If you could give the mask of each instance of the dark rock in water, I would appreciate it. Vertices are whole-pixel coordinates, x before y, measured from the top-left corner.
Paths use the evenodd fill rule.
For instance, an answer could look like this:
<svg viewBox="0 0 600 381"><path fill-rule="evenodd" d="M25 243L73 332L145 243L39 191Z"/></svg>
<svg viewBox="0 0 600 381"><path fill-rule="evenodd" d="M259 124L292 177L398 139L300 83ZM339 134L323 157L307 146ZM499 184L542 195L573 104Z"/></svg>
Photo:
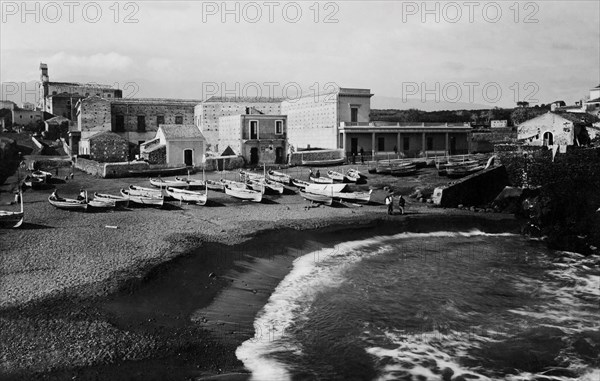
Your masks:
<svg viewBox="0 0 600 381"><path fill-rule="evenodd" d="M597 358L600 354L600 345L593 344L598 342L599 337L594 338L586 337L580 337L573 343L573 347L578 354L584 357L588 358L593 359ZM585 334L587 333L583 333L582 336ZM595 336L600 336L598 334Z"/></svg>
<svg viewBox="0 0 600 381"><path fill-rule="evenodd" d="M476 375L472 374L471 374L466 373L461 375L456 377L456 378L460 377L464 380L469 379L479 379L480 377Z"/></svg>
<svg viewBox="0 0 600 381"><path fill-rule="evenodd" d="M215 278L216 276L216 274L212 272L209 274L209 278Z"/></svg>
<svg viewBox="0 0 600 381"><path fill-rule="evenodd" d="M418 381L426 381L427 379L427 377L423 375L417 375L416 378Z"/></svg>
<svg viewBox="0 0 600 381"><path fill-rule="evenodd" d="M418 363L424 367L432 369L433 368L437 367L437 363L434 359L428 358L424 358L426 359L423 359Z"/></svg>
<svg viewBox="0 0 600 381"><path fill-rule="evenodd" d="M454 371L450 368L447 367L443 369L441 375L443 380L446 381L451 381L454 374Z"/></svg>

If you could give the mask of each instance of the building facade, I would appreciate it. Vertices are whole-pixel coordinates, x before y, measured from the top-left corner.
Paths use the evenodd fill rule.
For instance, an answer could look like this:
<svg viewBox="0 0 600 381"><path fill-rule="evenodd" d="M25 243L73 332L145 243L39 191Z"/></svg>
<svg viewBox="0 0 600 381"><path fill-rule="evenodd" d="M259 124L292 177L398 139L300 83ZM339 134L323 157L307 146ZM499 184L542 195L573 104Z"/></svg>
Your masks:
<svg viewBox="0 0 600 381"><path fill-rule="evenodd" d="M29 124L34 122L43 121L43 112L41 111L32 110L16 109L16 108L12 110L12 122L14 126L25 126Z"/></svg>
<svg viewBox="0 0 600 381"><path fill-rule="evenodd" d="M369 89L340 88L335 91L327 93L308 95L298 99L284 100L281 105L281 114L288 116L288 142L295 150L314 147L331 149L337 147L338 143L337 132L341 123L354 124L368 123L370 112L370 99L373 95Z"/></svg>
<svg viewBox="0 0 600 381"><path fill-rule="evenodd" d="M562 113L562 114L550 112L529 120L522 123L518 126L518 140L522 141L525 145L538 146L546 146L550 147L554 145L564 146L575 145L580 145L579 141L582 130L586 128L585 114Z"/></svg>
<svg viewBox="0 0 600 381"><path fill-rule="evenodd" d="M219 119L219 146L229 151L229 149L238 156L242 156L248 164L252 165L267 164L281 164L285 163L287 154L287 116L281 115L246 114L238 115L224 116Z"/></svg>
<svg viewBox="0 0 600 381"><path fill-rule="evenodd" d="M188 166L200 166L204 161L206 139L195 124L180 125L175 123L170 125L160 125L156 133L154 138L144 143L140 147L140 155L147 160L154 164L165 164L173 166L185 165Z"/></svg>
<svg viewBox="0 0 600 381"><path fill-rule="evenodd" d="M213 152L218 153L223 152L226 147L219 146L219 118L226 116L245 114L251 109L266 115L281 115L281 99L277 98L253 97L212 97L195 106L194 117L195 123L199 128L207 140L208 149Z"/></svg>

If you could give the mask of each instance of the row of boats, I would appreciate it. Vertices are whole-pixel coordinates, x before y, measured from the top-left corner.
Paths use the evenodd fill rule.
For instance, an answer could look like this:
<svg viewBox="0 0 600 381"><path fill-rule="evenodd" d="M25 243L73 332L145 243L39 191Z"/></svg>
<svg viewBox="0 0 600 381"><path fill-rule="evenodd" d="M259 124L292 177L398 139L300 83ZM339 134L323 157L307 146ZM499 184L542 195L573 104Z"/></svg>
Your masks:
<svg viewBox="0 0 600 381"><path fill-rule="evenodd" d="M440 176L446 176L450 178L459 178L467 176L487 168L494 164L494 157L489 158L483 155L462 155L458 156L448 156L422 160L416 159L389 159L377 161L374 166L369 169L369 173L386 174L397 176L410 176L415 174L419 168L429 165L435 165Z"/></svg>

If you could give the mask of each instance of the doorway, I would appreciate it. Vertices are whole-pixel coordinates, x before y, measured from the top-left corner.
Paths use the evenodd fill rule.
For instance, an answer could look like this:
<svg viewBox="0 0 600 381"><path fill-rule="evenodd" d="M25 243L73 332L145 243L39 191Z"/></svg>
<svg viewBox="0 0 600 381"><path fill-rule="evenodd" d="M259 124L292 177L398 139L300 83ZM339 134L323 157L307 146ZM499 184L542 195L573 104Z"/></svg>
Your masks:
<svg viewBox="0 0 600 381"><path fill-rule="evenodd" d="M184 151L184 162L186 166L193 166L193 150L191 149L187 149L185 150Z"/></svg>
<svg viewBox="0 0 600 381"><path fill-rule="evenodd" d="M449 150L450 150L449 154L452 155L454 155L456 152L456 137L450 137L450 146Z"/></svg>
<svg viewBox="0 0 600 381"><path fill-rule="evenodd" d="M281 147L277 147L275 153L276 154L275 161L276 164L282 164L283 162L283 148Z"/></svg>
<svg viewBox="0 0 600 381"><path fill-rule="evenodd" d="M351 154L353 155L357 155L358 151L358 138L351 138Z"/></svg>
<svg viewBox="0 0 600 381"><path fill-rule="evenodd" d="M259 154L257 146L250 149L250 163L251 165L255 165L258 164L259 160Z"/></svg>

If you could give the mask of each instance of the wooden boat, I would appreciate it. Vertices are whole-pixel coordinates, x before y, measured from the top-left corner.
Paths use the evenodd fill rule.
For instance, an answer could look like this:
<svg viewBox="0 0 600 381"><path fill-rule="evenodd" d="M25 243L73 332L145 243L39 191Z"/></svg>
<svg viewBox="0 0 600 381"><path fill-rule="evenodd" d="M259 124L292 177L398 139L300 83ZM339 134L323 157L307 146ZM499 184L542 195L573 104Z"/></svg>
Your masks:
<svg viewBox="0 0 600 381"><path fill-rule="evenodd" d="M206 185L207 189L224 192L223 191L225 190L225 186L222 182L218 181L210 180L206 180Z"/></svg>
<svg viewBox="0 0 600 381"><path fill-rule="evenodd" d="M112 201L115 205L116 206L127 206L129 202L129 199L125 197L121 196L117 196L108 194L103 194L95 192L94 197L92 201L98 201L105 202L107 203Z"/></svg>
<svg viewBox="0 0 600 381"><path fill-rule="evenodd" d="M266 189L266 187L264 183L259 180L248 180L247 179L246 184L248 188L258 192L261 192L264 196Z"/></svg>
<svg viewBox="0 0 600 381"><path fill-rule="evenodd" d="M303 189L307 187L305 186L311 185L311 183L298 179L292 179L292 185L296 186L297 187Z"/></svg>
<svg viewBox="0 0 600 381"><path fill-rule="evenodd" d="M346 180L346 176L343 174L335 171L329 170L327 173L328 177L333 179L334 181L338 181L343 182Z"/></svg>
<svg viewBox="0 0 600 381"><path fill-rule="evenodd" d="M319 194L309 193L302 190L300 190L300 194L303 198L312 202L314 202L324 204L328 206L332 206L333 198L330 196L323 195Z"/></svg>
<svg viewBox="0 0 600 381"><path fill-rule="evenodd" d="M177 200L191 203L195 203L202 206L206 204L208 199L207 196L208 192L206 191L201 193L193 191L176 188L169 187L165 189L169 196Z"/></svg>
<svg viewBox="0 0 600 381"><path fill-rule="evenodd" d="M20 203L20 211L8 211L0 210L0 227L5 228L17 228L21 226L24 220L24 214L22 193L20 191L18 195Z"/></svg>
<svg viewBox="0 0 600 381"><path fill-rule="evenodd" d="M334 182L335 181L331 178L327 177L320 176L322 177L315 177L311 175L309 178L311 181L317 184L333 184Z"/></svg>
<svg viewBox="0 0 600 381"><path fill-rule="evenodd" d="M163 197L164 199L164 194L162 189L149 188L145 187L130 185L130 186L127 193L131 196L155 197Z"/></svg>
<svg viewBox="0 0 600 381"><path fill-rule="evenodd" d="M247 187L246 183L242 182L235 181L223 179L220 180L225 187L226 188L228 187L238 189L247 189Z"/></svg>
<svg viewBox="0 0 600 381"><path fill-rule="evenodd" d="M152 195L136 193L131 189L121 189L121 194L129 199L129 201L139 204L146 205L159 206L163 206L164 202L164 198L162 194L158 195Z"/></svg>
<svg viewBox="0 0 600 381"><path fill-rule="evenodd" d="M150 184L158 188L164 188L168 187L175 188L187 188L188 186L189 185L187 181L183 180L184 181L176 180L166 180L159 178L156 179L150 178Z"/></svg>
<svg viewBox="0 0 600 381"><path fill-rule="evenodd" d="M362 175L358 170L354 169L348 169L346 173L346 177L352 182L357 182L363 179L366 179L366 176Z"/></svg>
<svg viewBox="0 0 600 381"><path fill-rule="evenodd" d="M262 193L253 190L236 188L230 188L229 186L225 186L225 192L226 194L239 199L245 200L249 200L255 202L262 202Z"/></svg>
<svg viewBox="0 0 600 381"><path fill-rule="evenodd" d="M35 172L34 170L31 174L33 177L42 179L45 183L46 182L52 178L52 174L49 172L44 171L40 170L36 170Z"/></svg>
<svg viewBox="0 0 600 381"><path fill-rule="evenodd" d="M46 183L44 179L42 178L30 176L28 174L23 181L24 185L31 188L35 190L43 189L46 187Z"/></svg>
<svg viewBox="0 0 600 381"><path fill-rule="evenodd" d="M332 197L334 198L338 198L343 200L356 202L367 203L370 201L372 190L368 191L370 192L333 192Z"/></svg>
<svg viewBox="0 0 600 381"><path fill-rule="evenodd" d="M268 191L274 193L282 195L284 191L284 186L280 183L275 182L264 178L258 179L251 179L246 182L249 188L254 190L259 191L264 194Z"/></svg>
<svg viewBox="0 0 600 381"><path fill-rule="evenodd" d="M407 164L409 165L404 165L396 167L392 167L390 173L394 176L406 176L415 174L417 170L417 165L409 163Z"/></svg>
<svg viewBox="0 0 600 381"><path fill-rule="evenodd" d="M89 207L100 209L111 209L116 207L116 202L113 200L99 200L94 198L94 199L88 201L87 203Z"/></svg>
<svg viewBox="0 0 600 381"><path fill-rule="evenodd" d="M325 195L326 196L332 196L334 193L341 192L346 188L346 184L311 184L304 189L308 193Z"/></svg>
<svg viewBox="0 0 600 381"><path fill-rule="evenodd" d="M201 188L205 188L207 183L203 180L196 179L190 178L185 178L177 177L176 176L175 181L182 182L186 182L188 187L191 188L197 188L195 189Z"/></svg>
<svg viewBox="0 0 600 381"><path fill-rule="evenodd" d="M48 201L57 208L67 210L76 210L83 211L87 210L88 205L86 200L80 200L58 197L53 193L48 197Z"/></svg>
<svg viewBox="0 0 600 381"><path fill-rule="evenodd" d="M267 179L263 179L264 183L267 189L275 193L279 194L283 194L285 188L284 188L283 184Z"/></svg>
<svg viewBox="0 0 600 381"><path fill-rule="evenodd" d="M326 166L337 165L345 163L346 159L344 158L336 158L338 159L317 160L303 160L301 161L301 165L306 166Z"/></svg>
<svg viewBox="0 0 600 381"><path fill-rule="evenodd" d="M244 180L252 180L261 179L265 178L265 176L260 174L254 173L253 173L246 171L240 170L240 177Z"/></svg>
<svg viewBox="0 0 600 381"><path fill-rule="evenodd" d="M281 172L271 170L269 171L268 172L268 179L287 185L289 185L291 181L291 177Z"/></svg>

